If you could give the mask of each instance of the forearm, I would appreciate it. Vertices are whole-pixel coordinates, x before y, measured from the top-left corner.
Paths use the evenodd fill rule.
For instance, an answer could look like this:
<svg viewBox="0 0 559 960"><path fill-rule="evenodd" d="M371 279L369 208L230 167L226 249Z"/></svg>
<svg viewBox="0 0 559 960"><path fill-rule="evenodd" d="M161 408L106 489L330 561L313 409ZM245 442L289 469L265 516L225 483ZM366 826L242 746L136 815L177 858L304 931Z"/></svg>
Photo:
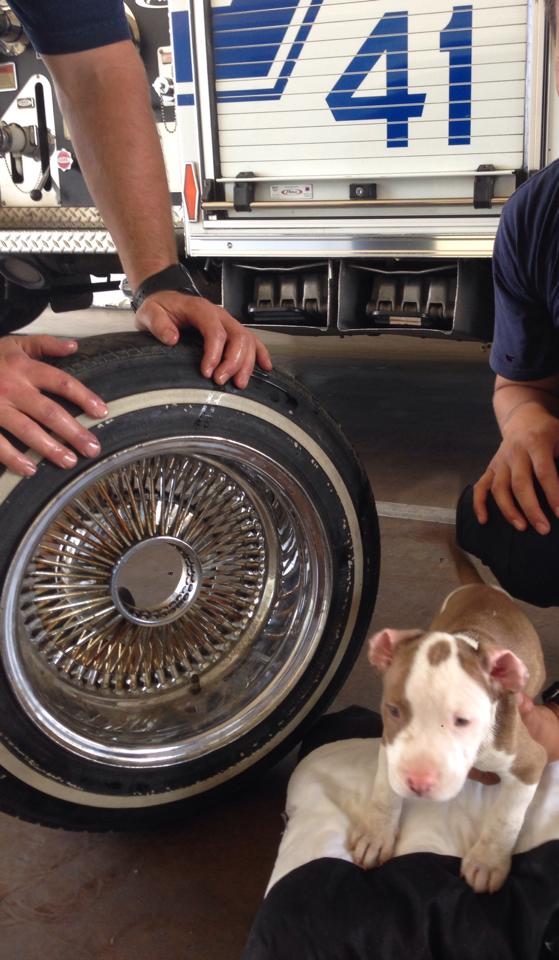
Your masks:
<svg viewBox="0 0 559 960"><path fill-rule="evenodd" d="M494 411L500 430L503 435L507 425L517 410L529 404L540 408L542 412L559 417L559 374L537 381L516 383L497 375L493 400Z"/></svg>
<svg viewBox="0 0 559 960"><path fill-rule="evenodd" d="M131 41L124 41L85 52L45 58L56 85L59 102L87 185L117 248L123 267L131 286L135 288L148 276L178 260L165 167L151 108L148 84L142 63Z"/></svg>

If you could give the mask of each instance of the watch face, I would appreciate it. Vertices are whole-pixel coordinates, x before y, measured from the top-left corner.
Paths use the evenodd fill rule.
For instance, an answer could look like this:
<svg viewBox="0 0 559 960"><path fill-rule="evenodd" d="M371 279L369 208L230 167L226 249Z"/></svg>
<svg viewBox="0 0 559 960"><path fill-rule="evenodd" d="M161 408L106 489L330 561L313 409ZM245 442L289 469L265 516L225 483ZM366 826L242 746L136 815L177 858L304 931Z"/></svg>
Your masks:
<svg viewBox="0 0 559 960"><path fill-rule="evenodd" d="M543 703L552 701L558 703L559 703L559 681L556 681L543 691L542 695L542 699Z"/></svg>

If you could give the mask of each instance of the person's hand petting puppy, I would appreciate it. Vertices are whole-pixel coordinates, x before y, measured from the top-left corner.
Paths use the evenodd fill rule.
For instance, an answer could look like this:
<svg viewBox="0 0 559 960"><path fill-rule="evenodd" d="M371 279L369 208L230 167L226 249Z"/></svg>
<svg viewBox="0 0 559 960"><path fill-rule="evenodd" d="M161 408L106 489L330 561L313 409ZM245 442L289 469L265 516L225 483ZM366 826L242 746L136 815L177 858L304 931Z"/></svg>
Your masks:
<svg viewBox="0 0 559 960"><path fill-rule="evenodd" d="M546 749L549 763L559 761L559 708L553 705L535 704L531 698L522 693L518 693L517 696L519 712L532 738ZM469 778L487 785L493 785L500 782L500 777L493 773L482 771L473 768L469 774Z"/></svg>
<svg viewBox="0 0 559 960"><path fill-rule="evenodd" d="M535 704L526 694L518 693L519 708L522 718L532 738L539 743L546 749L549 763L559 761L559 708L554 705L546 704Z"/></svg>

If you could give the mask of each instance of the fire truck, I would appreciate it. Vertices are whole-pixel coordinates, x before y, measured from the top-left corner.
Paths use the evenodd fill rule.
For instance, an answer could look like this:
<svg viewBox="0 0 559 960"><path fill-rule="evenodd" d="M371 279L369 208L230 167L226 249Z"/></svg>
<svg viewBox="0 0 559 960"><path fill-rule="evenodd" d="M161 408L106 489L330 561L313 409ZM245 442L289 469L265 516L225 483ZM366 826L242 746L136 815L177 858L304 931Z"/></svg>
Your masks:
<svg viewBox="0 0 559 960"><path fill-rule="evenodd" d="M501 206L520 183L555 157L558 123L543 3L479 0L460 5L440 0L372 3L367 0L225 0L143 1L127 7L131 32L143 58L151 84L154 114L165 156L179 244L202 288L245 323L266 328L323 334L396 332L422 336L489 338L491 333L490 257ZM92 204L46 69L29 44L6 4L2 1L0 91L2 167L0 171L0 269L11 304L4 304L5 315L38 312L48 300L56 311L87 302L89 278L117 270L113 244Z"/></svg>

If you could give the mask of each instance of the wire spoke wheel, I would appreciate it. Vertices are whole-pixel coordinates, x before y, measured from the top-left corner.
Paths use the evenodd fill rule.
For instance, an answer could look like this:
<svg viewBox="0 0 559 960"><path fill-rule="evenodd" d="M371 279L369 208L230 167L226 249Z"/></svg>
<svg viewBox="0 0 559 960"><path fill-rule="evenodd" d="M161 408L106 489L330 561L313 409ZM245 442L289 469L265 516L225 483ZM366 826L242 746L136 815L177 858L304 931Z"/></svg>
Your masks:
<svg viewBox="0 0 559 960"><path fill-rule="evenodd" d="M57 498L33 526L21 549L7 592L19 601L12 603L14 619L4 650L6 667L23 708L47 734L82 756L119 764L159 765L195 757L223 744L270 711L295 681L320 636L332 582L325 532L312 505L281 466L240 445L210 438L202 443L164 439L120 454L86 472ZM322 618L308 612L322 609Z"/></svg>

